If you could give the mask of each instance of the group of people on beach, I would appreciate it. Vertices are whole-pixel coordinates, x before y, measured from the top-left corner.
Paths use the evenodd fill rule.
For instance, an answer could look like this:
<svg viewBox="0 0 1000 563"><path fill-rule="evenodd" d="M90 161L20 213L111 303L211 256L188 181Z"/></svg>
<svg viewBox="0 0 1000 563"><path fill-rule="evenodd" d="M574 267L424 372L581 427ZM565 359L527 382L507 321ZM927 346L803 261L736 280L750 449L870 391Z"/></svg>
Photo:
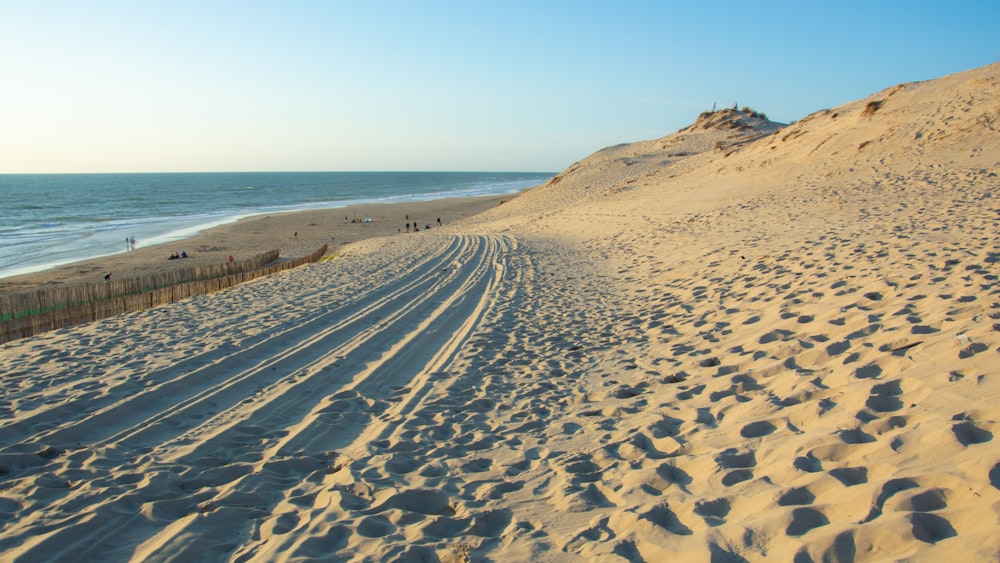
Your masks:
<svg viewBox="0 0 1000 563"><path fill-rule="evenodd" d="M412 222L412 226L413 232L417 232L421 230L418 224L415 219ZM407 223L405 224L406 232L410 232L411 226L410 219L408 215L406 215ZM442 226L442 221L439 216L436 221L438 227ZM425 224L423 230L430 230L431 226L429 224Z"/></svg>
<svg viewBox="0 0 1000 563"><path fill-rule="evenodd" d="M183 251L179 253L179 254L175 252L171 254L168 260L174 260L188 258L186 251Z"/></svg>

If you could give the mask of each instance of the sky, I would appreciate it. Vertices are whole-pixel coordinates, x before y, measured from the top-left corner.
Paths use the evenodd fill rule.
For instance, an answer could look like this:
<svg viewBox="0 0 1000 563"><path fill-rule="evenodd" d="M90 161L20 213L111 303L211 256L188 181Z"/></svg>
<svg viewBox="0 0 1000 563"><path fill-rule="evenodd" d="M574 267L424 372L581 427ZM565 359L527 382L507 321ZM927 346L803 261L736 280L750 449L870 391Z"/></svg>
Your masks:
<svg viewBox="0 0 1000 563"><path fill-rule="evenodd" d="M687 126L711 107L749 106L784 124L869 95L896 84L931 79L1000 61L1000 3L995 0L939 2L917 0L706 2L697 1L346 0L48 1L0 0L0 173L436 170L559 172L602 147L661 137Z"/></svg>

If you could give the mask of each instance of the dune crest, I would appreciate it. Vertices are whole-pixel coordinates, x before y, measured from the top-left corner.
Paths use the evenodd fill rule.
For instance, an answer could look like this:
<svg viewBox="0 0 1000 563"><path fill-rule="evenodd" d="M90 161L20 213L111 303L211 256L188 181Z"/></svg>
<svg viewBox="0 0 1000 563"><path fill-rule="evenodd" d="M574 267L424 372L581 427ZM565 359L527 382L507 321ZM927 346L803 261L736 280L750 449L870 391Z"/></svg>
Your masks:
<svg viewBox="0 0 1000 563"><path fill-rule="evenodd" d="M460 224L415 236L372 239L347 246L339 258L182 303L18 341L0 349L6 369L0 415L0 550L9 559L388 560L838 560L993 560L1000 551L995 507L1000 501L1000 446L996 404L1000 391L1000 207L993 197L1000 182L1000 64L934 80L895 87L784 126L739 111L721 110L660 139L606 148L576 163L551 181Z"/></svg>

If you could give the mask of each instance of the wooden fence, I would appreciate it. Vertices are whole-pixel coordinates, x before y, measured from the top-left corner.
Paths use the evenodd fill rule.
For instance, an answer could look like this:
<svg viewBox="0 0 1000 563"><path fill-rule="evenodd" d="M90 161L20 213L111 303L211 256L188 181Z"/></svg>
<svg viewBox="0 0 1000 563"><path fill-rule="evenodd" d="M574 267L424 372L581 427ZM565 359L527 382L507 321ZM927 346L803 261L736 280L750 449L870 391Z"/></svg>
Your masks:
<svg viewBox="0 0 1000 563"><path fill-rule="evenodd" d="M48 331L90 322L132 311L142 310L231 287L261 277L310 263L318 262L327 251L327 244L310 255L286 261L278 261L279 251L273 250L243 261L205 266L197 266L140 277L109 281L98 284L80 284L0 295L0 343L30 336Z"/></svg>

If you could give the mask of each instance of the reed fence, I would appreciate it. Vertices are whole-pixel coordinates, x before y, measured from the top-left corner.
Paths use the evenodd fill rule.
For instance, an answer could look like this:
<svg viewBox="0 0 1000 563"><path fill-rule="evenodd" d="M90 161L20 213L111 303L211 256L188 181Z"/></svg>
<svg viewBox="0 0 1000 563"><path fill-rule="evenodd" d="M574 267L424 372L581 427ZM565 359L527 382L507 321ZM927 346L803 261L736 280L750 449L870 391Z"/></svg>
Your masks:
<svg viewBox="0 0 1000 563"><path fill-rule="evenodd" d="M325 245L309 255L285 261L279 261L280 250L273 250L245 260L215 265L198 266L132 278L87 284L78 284L20 292L0 294L0 344L44 332L86 323L133 311L138 311L235 286L254 279L319 261L329 248Z"/></svg>

